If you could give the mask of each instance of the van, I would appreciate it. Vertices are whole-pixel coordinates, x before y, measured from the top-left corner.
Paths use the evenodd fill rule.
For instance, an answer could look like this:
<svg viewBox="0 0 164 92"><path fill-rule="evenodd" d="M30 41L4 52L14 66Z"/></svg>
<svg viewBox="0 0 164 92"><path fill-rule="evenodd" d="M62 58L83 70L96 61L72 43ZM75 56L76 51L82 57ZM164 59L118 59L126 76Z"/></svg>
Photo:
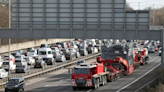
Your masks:
<svg viewBox="0 0 164 92"><path fill-rule="evenodd" d="M38 56L44 58L53 58L53 56L51 48L40 48L38 51Z"/></svg>

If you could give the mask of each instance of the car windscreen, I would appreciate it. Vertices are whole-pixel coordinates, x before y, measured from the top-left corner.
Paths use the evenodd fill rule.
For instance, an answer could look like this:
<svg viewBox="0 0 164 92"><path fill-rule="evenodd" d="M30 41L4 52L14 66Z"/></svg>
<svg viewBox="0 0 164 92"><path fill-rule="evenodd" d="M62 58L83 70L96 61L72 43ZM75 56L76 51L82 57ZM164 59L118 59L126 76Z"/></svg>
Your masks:
<svg viewBox="0 0 164 92"><path fill-rule="evenodd" d="M21 58L21 56L15 56L15 58Z"/></svg>
<svg viewBox="0 0 164 92"><path fill-rule="evenodd" d="M41 47L45 47L47 45L43 44L42 43Z"/></svg>
<svg viewBox="0 0 164 92"><path fill-rule="evenodd" d="M149 50L154 50L154 48L149 48Z"/></svg>
<svg viewBox="0 0 164 92"><path fill-rule="evenodd" d="M73 74L90 74L90 69L88 68L73 68Z"/></svg>
<svg viewBox="0 0 164 92"><path fill-rule="evenodd" d="M46 51L39 51L39 55L46 55Z"/></svg>
<svg viewBox="0 0 164 92"><path fill-rule="evenodd" d="M9 62L3 62L3 65L9 65Z"/></svg>
<svg viewBox="0 0 164 92"><path fill-rule="evenodd" d="M30 59L28 58L23 58L27 61Z"/></svg>
<svg viewBox="0 0 164 92"><path fill-rule="evenodd" d="M4 56L4 58L9 58L9 56Z"/></svg>
<svg viewBox="0 0 164 92"><path fill-rule="evenodd" d="M19 79L10 79L8 83L11 84L18 84L19 83Z"/></svg>
<svg viewBox="0 0 164 92"><path fill-rule="evenodd" d="M15 62L21 62L21 60L15 60Z"/></svg>
<svg viewBox="0 0 164 92"><path fill-rule="evenodd" d="M31 50L30 52L35 52L35 50Z"/></svg>

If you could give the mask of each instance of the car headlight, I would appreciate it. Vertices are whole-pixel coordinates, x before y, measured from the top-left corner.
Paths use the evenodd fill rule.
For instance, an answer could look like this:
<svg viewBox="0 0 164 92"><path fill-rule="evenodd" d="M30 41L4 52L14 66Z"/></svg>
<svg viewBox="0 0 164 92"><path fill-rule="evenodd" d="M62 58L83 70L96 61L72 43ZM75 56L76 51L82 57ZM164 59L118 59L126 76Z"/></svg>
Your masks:
<svg viewBox="0 0 164 92"><path fill-rule="evenodd" d="M18 85L13 86L16 87L18 87Z"/></svg>

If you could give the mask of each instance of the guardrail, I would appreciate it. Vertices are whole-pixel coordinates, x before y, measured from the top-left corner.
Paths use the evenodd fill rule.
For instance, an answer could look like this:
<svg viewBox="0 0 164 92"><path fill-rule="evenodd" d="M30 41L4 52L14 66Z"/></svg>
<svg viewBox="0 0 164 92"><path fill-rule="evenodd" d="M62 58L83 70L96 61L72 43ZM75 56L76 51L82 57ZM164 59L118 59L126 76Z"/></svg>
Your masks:
<svg viewBox="0 0 164 92"><path fill-rule="evenodd" d="M86 56L78 58L75 60L71 60L68 62L62 65L54 67L48 67L50 68L46 70L40 69L36 72L32 74L30 73L26 73L24 77L23 75L17 76L13 76L9 78L19 77L23 77L26 81L27 80L38 77L39 76L41 76L52 72L57 71L59 70L67 67L73 65L78 61L76 60L87 60L95 57L101 55L101 53L100 52ZM0 89L4 88L4 87L6 83L7 82L2 82L4 83L0 83Z"/></svg>

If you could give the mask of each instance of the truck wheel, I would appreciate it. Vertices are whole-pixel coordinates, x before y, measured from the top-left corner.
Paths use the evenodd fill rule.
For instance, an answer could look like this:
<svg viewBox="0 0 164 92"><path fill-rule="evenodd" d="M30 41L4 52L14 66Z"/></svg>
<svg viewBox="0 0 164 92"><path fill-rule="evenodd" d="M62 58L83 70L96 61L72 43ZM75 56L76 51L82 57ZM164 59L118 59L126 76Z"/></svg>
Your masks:
<svg viewBox="0 0 164 92"><path fill-rule="evenodd" d="M104 86L105 84L105 78L104 77L106 76L102 76L102 82L101 86Z"/></svg>
<svg viewBox="0 0 164 92"><path fill-rule="evenodd" d="M95 83L93 89L97 89L97 79L95 79Z"/></svg>
<svg viewBox="0 0 164 92"><path fill-rule="evenodd" d="M100 84L99 77L97 80L97 88L99 88Z"/></svg>
<svg viewBox="0 0 164 92"><path fill-rule="evenodd" d="M107 78L108 77L104 76L104 80L105 86L107 83Z"/></svg>
<svg viewBox="0 0 164 92"><path fill-rule="evenodd" d="M77 90L77 87L73 87L72 86L73 90Z"/></svg>

